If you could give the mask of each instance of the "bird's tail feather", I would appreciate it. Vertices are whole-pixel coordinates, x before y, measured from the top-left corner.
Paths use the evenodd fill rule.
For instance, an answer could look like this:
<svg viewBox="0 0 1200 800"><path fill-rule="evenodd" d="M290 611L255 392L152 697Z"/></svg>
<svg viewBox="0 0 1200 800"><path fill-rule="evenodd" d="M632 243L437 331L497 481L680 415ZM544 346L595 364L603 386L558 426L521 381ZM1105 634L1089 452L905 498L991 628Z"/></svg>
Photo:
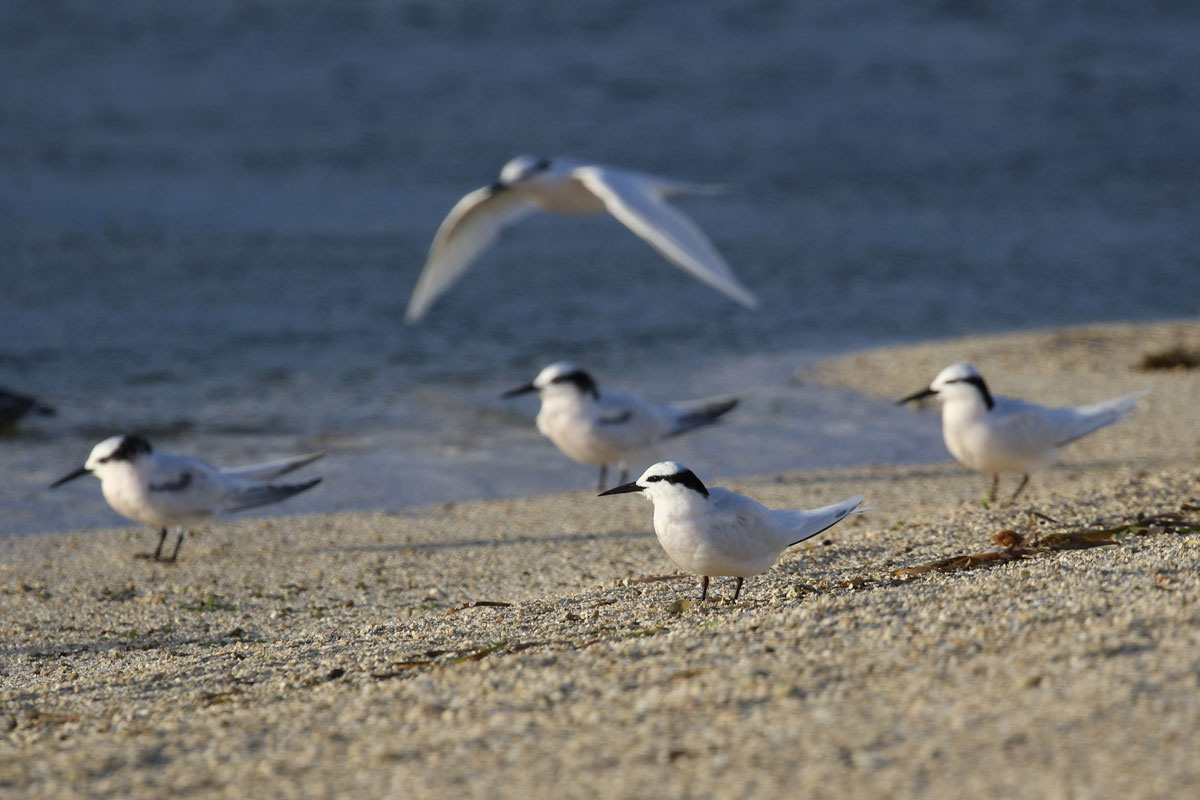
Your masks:
<svg viewBox="0 0 1200 800"><path fill-rule="evenodd" d="M318 452L251 465L221 469L223 474L249 481L260 481L271 480L291 472L317 460L326 455L329 451L323 450Z"/></svg>
<svg viewBox="0 0 1200 800"><path fill-rule="evenodd" d="M772 515L792 524L788 533L790 540L787 546L792 546L819 534L848 517L861 515L872 512L874 507L860 507L866 496L860 495L837 503L811 510L795 511L780 510L772 511Z"/></svg>
<svg viewBox="0 0 1200 800"><path fill-rule="evenodd" d="M674 408L680 412L669 429L662 438L671 438L703 426L715 423L718 419L738 405L741 396L725 396L723 397L674 404Z"/></svg>
<svg viewBox="0 0 1200 800"><path fill-rule="evenodd" d="M234 499L235 505L224 510L229 512L238 511L278 502L311 488L321 482L322 478L316 478L300 484L272 485L262 485L250 487L238 493Z"/></svg>
<svg viewBox="0 0 1200 800"><path fill-rule="evenodd" d="M1119 422L1127 416L1147 392L1144 391L1096 403L1071 409L1074 413L1074 424L1069 427L1064 436L1056 444L1061 446L1080 438L1099 429Z"/></svg>

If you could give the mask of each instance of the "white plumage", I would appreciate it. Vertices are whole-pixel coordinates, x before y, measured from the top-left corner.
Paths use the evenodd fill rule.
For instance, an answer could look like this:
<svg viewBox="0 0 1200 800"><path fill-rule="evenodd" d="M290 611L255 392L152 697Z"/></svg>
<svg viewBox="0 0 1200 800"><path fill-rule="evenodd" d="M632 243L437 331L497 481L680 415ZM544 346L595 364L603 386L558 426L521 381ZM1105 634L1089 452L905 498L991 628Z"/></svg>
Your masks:
<svg viewBox="0 0 1200 800"><path fill-rule="evenodd" d="M84 466L53 483L51 489L90 472L100 479L102 492L109 505L122 516L161 529L160 541L151 559L174 561L185 533L181 530L171 557L163 558L161 553L168 527L193 525L221 514L279 502L320 483L320 477L299 484L275 484L263 483L302 467L325 455L321 452L253 465L219 469L193 457L154 451L148 442L139 436L123 435L108 438L94 446Z"/></svg>
<svg viewBox="0 0 1200 800"><path fill-rule="evenodd" d="M696 224L665 201L668 197L681 194L710 194L720 191L720 187L682 182L623 169L588 164L564 158L541 159L525 155L512 159L504 166L498 182L471 192L459 200L439 227L408 306L406 320L411 323L421 320L431 305L459 279L482 252L493 243L502 230L535 210L564 214L593 214L607 211L680 268L749 309L757 308L757 299L738 280L730 267Z"/></svg>
<svg viewBox="0 0 1200 800"><path fill-rule="evenodd" d="M639 458L643 464L661 441L713 423L738 404L738 397L727 396L666 404L653 404L631 393L601 391L589 374L570 362L562 361L546 366L532 382L505 393L504 398L537 391L541 402L536 422L539 431L550 440L566 455L578 463L601 466L599 488L604 488L607 465L616 463L621 469L623 482L630 463Z"/></svg>
<svg viewBox="0 0 1200 800"><path fill-rule="evenodd" d="M864 513L869 509L859 508L865 497L860 495L841 502L810 510L772 510L752 499L720 487L706 488L692 471L672 460L652 465L634 482L603 492L601 496L629 492L641 492L654 503L653 527L658 540L671 560L684 570L701 576L702 600L706 598L710 576L734 576L738 578L734 601L738 597L745 578L767 571L778 559L786 548L819 534L849 516Z"/></svg>
<svg viewBox="0 0 1200 800"><path fill-rule="evenodd" d="M1146 392L1136 393L1084 406L1051 408L1016 399L992 395L981 375L970 364L960 363L945 367L927 388L900 400L900 404L928 396L936 396L942 403L943 437L948 450L963 465L993 477L991 497L996 495L1000 473L1020 473L1024 478L1008 502L1014 501L1027 484L1031 475L1054 462L1062 446L1125 418Z"/></svg>

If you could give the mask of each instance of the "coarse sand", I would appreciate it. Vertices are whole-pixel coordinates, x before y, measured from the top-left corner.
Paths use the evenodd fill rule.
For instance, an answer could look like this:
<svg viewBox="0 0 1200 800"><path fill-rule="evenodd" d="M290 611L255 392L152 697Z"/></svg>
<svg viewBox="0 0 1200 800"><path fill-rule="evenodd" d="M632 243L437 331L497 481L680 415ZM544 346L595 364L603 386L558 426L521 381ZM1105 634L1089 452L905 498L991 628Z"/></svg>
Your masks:
<svg viewBox="0 0 1200 800"><path fill-rule="evenodd" d="M1200 347L1200 324L1180 323L1089 327L921 344L847 355L803 370L798 376L894 399L921 388L949 362L971 360L996 392L1050 404L1075 404L1148 388L1135 417L1071 445L1014 506L982 506L987 479L953 463L871 466L740 479L726 484L774 507L810 507L864 492L875 509L791 550L731 606L732 580L718 579L703 605L693 576L678 575L652 537L650 505L637 497L596 498L594 492L426 508L403 514L359 513L221 521L189 537L175 566L133 558L153 546L155 533L137 527L0 539L0 795L16 797L460 797L1189 797L1200 791L1200 532L1199 512L1200 460L1200 369L1139 371L1142 355L1177 345ZM1026 553L985 568L900 576L894 572L951 556L999 549L991 538L1002 529L1042 535L1090 526L1126 526L1101 548ZM1129 524L1172 512L1174 523Z"/></svg>

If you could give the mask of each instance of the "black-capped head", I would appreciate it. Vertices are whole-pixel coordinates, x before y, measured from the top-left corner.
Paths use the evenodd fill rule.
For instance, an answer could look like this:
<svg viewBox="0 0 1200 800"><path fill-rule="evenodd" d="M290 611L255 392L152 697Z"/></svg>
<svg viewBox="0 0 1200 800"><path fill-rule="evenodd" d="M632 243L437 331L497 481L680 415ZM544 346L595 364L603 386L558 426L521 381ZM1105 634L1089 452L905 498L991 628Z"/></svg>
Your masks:
<svg viewBox="0 0 1200 800"><path fill-rule="evenodd" d="M136 462L140 458L151 453L152 449L148 441L138 435L121 435L108 438L94 446L84 466L68 474L51 484L49 488L54 488L89 473L95 473L115 464Z"/></svg>
<svg viewBox="0 0 1200 800"><path fill-rule="evenodd" d="M536 391L540 393L555 387L571 386L582 394L589 395L594 399L599 399L598 385L588 373L570 362L560 361L545 367L532 382L505 392L502 397L510 397L529 392Z"/></svg>
<svg viewBox="0 0 1200 800"><path fill-rule="evenodd" d="M966 363L957 363L944 368L935 378L929 387L899 400L897 404L901 404L931 396L937 396L944 401L957 397L961 397L967 392L977 395L984 403L988 410L994 408L995 402L984 379L974 367Z"/></svg>
<svg viewBox="0 0 1200 800"><path fill-rule="evenodd" d="M683 491L690 491L706 498L710 495L702 481L689 469L675 461L666 461L657 463L648 468L636 481L619 486L602 493L600 496L633 492L641 492L653 499L668 492Z"/></svg>

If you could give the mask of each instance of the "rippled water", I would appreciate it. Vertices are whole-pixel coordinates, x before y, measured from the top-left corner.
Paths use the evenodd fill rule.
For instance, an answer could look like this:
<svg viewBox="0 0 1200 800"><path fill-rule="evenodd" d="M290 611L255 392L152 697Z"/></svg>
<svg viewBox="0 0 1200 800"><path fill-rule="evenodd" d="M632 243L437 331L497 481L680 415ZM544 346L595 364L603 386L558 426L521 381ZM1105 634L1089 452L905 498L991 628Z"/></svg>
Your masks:
<svg viewBox="0 0 1200 800"><path fill-rule="evenodd" d="M795 3L171 2L5 4L0 17L0 384L38 394L61 409L58 418L32 421L0 443L2 532L120 523L85 481L47 494L38 488L81 462L93 442L115 431L142 430L161 446L231 462L329 445L325 486L288 504L297 511L408 505L590 486L592 470L569 463L533 432L533 406L495 399L551 360L574 358L607 383L666 399L758 388L731 423L670 450L705 476L944 456L933 422L834 391L790 384L793 366L821 354L894 341L1090 321L1194 316L1200 307L1200 7L1185 3L919 2ZM730 195L680 200L764 302L751 314L683 275L610 218L533 218L511 231L417 328L402 324L403 309L437 223L460 195L493 179L502 162L517 153L564 154L733 187Z"/></svg>

